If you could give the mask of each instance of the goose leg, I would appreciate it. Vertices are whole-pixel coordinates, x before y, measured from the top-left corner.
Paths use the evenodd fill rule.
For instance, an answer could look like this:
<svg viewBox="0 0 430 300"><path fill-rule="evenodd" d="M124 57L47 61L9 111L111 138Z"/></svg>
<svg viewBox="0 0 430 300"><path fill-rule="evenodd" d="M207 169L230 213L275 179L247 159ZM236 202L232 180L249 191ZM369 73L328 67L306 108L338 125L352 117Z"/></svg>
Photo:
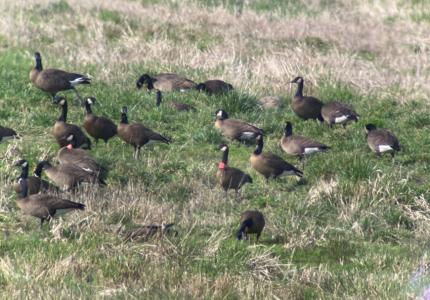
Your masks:
<svg viewBox="0 0 430 300"><path fill-rule="evenodd" d="M79 103L82 105L84 102L81 96L75 87L74 89L73 87L73 90L75 93L78 99L78 104L80 99L81 102Z"/></svg>
<svg viewBox="0 0 430 300"><path fill-rule="evenodd" d="M41 217L40 222L41 220L40 225L41 230L45 219L43 218L42 219Z"/></svg>

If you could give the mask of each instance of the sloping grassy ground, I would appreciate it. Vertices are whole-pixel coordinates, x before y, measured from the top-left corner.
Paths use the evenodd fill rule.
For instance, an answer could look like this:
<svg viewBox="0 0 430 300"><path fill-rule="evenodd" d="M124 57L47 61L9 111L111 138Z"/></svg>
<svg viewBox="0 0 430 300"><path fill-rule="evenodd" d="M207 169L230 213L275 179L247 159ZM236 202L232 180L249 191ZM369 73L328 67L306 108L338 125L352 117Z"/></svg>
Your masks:
<svg viewBox="0 0 430 300"><path fill-rule="evenodd" d="M426 2L397 2L257 1L240 3L231 1L63 1L34 0L30 1L5 1L0 4L0 124L15 128L24 138L0 144L0 229L0 298L7 298L93 298L277 298L281 299L348 298L402 298L420 296L429 280L424 271L417 275L419 267L428 263L429 209L429 152L428 59L428 19L425 14ZM69 215L40 230L35 219L23 216L15 205L15 196L10 186L20 172L11 165L19 158L27 158L33 167L40 159L54 156L58 148L49 132L60 110L51 104L49 97L32 86L28 79L35 49L42 53L45 67L55 67L91 74L94 78L93 85L79 89L83 95L96 96L98 103L93 111L118 121L121 106L129 105L129 120L136 120L172 138L173 144L146 146L138 163L132 159L133 149L116 139L93 148L92 154L110 168L107 188L84 187L74 195L65 193L64 197L86 203L87 211ZM245 119L262 127L267 133L265 149L275 152L298 166L298 161L283 154L278 145L286 120L292 121L296 132L319 140L331 146L333 151L310 158L306 165L304 183L288 178L268 182L249 167L249 157L254 148L230 142L230 164L250 173L255 183L245 186L240 202L231 197L226 200L213 179L221 154L216 148L224 140L213 127L215 109L223 107L232 117ZM330 130L325 126L297 119L288 105L292 94L287 83L298 74L303 75L307 92L325 101L340 100L353 105L362 117L358 123ZM166 94L161 108L155 108L155 95L135 90L135 81L140 73L174 71L197 81L213 78L222 78L234 84L236 91L228 96L211 97L195 92ZM378 159L368 149L364 139L364 125L369 122L392 129L400 139L403 149L393 162L389 157ZM123 241L119 232L136 224L175 222L180 235L144 243ZM240 213L247 209L260 209L265 215L267 224L260 243L239 242L234 239ZM257 99L266 94L284 95L285 105L281 110L260 110ZM74 94L66 93L70 103L69 122L82 124L84 109L73 103ZM198 109L198 113L178 113L167 106L172 99L191 103Z"/></svg>

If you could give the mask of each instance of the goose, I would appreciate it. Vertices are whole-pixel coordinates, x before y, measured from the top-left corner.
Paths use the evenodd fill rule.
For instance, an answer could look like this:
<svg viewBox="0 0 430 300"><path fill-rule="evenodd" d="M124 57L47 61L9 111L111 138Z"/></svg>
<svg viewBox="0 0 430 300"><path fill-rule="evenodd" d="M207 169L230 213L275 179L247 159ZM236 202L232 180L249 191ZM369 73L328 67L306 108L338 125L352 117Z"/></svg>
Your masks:
<svg viewBox="0 0 430 300"><path fill-rule="evenodd" d="M228 162L229 148L227 144L222 144L218 147L223 153L222 161L219 164L216 176L218 180L219 184L224 190L227 197L228 189L234 189L236 193L236 198L240 188L247 183L252 183L252 179L250 176L239 169L232 167L228 166Z"/></svg>
<svg viewBox="0 0 430 300"><path fill-rule="evenodd" d="M6 127L0 126L0 142L5 141L10 139L19 138L17 134L13 129Z"/></svg>
<svg viewBox="0 0 430 300"><path fill-rule="evenodd" d="M233 119L229 119L227 112L222 109L220 109L215 112L216 118L215 124L215 128L220 129L224 136L233 140L244 141L251 140L255 139L257 135L263 135L263 130L255 126L241 120Z"/></svg>
<svg viewBox="0 0 430 300"><path fill-rule="evenodd" d="M325 103L321 109L321 113L324 120L331 128L335 124L341 124L345 127L348 122L353 121L357 122L359 117L359 116L352 108L345 104L340 102L334 101L336 102Z"/></svg>
<svg viewBox="0 0 430 300"><path fill-rule="evenodd" d="M193 106L185 103L175 101L171 101L173 102L170 102L170 106L174 109L178 111L194 111L195 113L196 109ZM162 92L158 90L157 89L156 96L156 106L159 107L162 101Z"/></svg>
<svg viewBox="0 0 430 300"><path fill-rule="evenodd" d="M379 129L373 124L368 124L365 126L367 134L367 141L369 148L379 156L384 152L390 153L393 158L396 152L401 150L399 141L395 135L390 131L386 129Z"/></svg>
<svg viewBox="0 0 430 300"><path fill-rule="evenodd" d="M60 147L64 147L68 145L67 137L73 134L75 138L76 143L76 147L87 149L91 149L91 142L90 140L77 125L67 123L68 104L66 99L63 97L58 97L55 102L61 106L62 111L59 118L57 120L54 125L52 133L58 143Z"/></svg>
<svg viewBox="0 0 430 300"><path fill-rule="evenodd" d="M298 88L294 97L291 104L292 108L296 115L305 120L312 119L316 119L322 122L323 120L321 114L321 110L323 103L319 99L309 96L303 96L304 79L299 76L290 82L298 84Z"/></svg>
<svg viewBox="0 0 430 300"><path fill-rule="evenodd" d="M290 155L297 156L301 159L306 155L318 152L328 151L329 147L323 144L303 136L297 135L293 135L292 122L287 122L284 130L284 134L280 141L281 147L283 151Z"/></svg>
<svg viewBox="0 0 430 300"><path fill-rule="evenodd" d="M55 98L58 92L63 91L69 90L73 90L76 94L79 99L82 99L75 87L81 84L90 84L91 78L81 74L67 72L62 70L54 69L43 69L41 56L39 52L35 52L35 60L36 64L34 68L30 71L30 79L34 86L43 91L49 93L54 101Z"/></svg>
<svg viewBox="0 0 430 300"><path fill-rule="evenodd" d="M85 205L81 203L74 202L69 200L59 198L58 196L47 194L37 194L29 195L28 190L28 183L26 174L22 174L19 180L20 187L21 191L17 200L17 205L25 215L30 215L34 217L39 218L41 222L40 224L41 228L45 220L49 221L52 218L61 214L66 213L72 210L85 210Z"/></svg>
<svg viewBox="0 0 430 300"><path fill-rule="evenodd" d="M249 210L241 213L240 224L240 228L237 234L237 239L240 240L244 238L247 239L249 234L256 234L256 241L258 242L262 232L265 226L265 220L264 216L260 211L254 210Z"/></svg>
<svg viewBox="0 0 430 300"><path fill-rule="evenodd" d="M292 165L287 162L280 157L270 152L263 153L263 146L264 144L262 135L258 135L256 139L257 141L257 146L255 150L252 154L250 158L251 165L254 169L265 177L267 182L269 178L277 178L277 177L294 175L299 177L303 177L303 173Z"/></svg>
<svg viewBox="0 0 430 300"><path fill-rule="evenodd" d="M42 172L41 168L36 168L34 172L34 176L28 177L29 169L29 164L27 160L21 159L15 163L15 166L21 167L21 171L25 176L27 182L28 190L28 194L30 195L48 191L51 192L58 192L58 188L52 185L48 182L42 179L41 178L41 172ZM21 185L18 181L14 186L14 190L18 194L22 192Z"/></svg>
<svg viewBox="0 0 430 300"><path fill-rule="evenodd" d="M219 94L223 94L233 90L233 86L230 84L224 81L220 80L209 80L198 84L195 88L199 91L203 91L210 95Z"/></svg>
<svg viewBox="0 0 430 300"><path fill-rule="evenodd" d="M151 90L155 89L164 92L181 91L185 91L194 88L196 84L192 81L188 79L172 73L163 73L152 77L148 74L144 74L140 76L136 83L137 88L140 89L146 84L147 89Z"/></svg>
<svg viewBox="0 0 430 300"><path fill-rule="evenodd" d="M263 109L274 109L281 108L283 100L279 97L275 96L265 96L259 99L259 103Z"/></svg>
<svg viewBox="0 0 430 300"><path fill-rule="evenodd" d="M100 117L93 114L91 106L96 103L96 99L93 97L88 97L85 101L85 105L86 113L83 126L89 135L95 139L96 146L100 138L106 143L113 137L117 134L117 127L114 122L109 119L105 117Z"/></svg>
<svg viewBox="0 0 430 300"><path fill-rule="evenodd" d="M139 157L140 149L141 147L151 141L159 141L168 144L170 143L170 140L163 136L146 127L140 123L135 123L129 124L127 114L128 110L126 106L122 107L121 120L117 128L118 135L125 143L133 145L135 149L134 156L135 160Z"/></svg>

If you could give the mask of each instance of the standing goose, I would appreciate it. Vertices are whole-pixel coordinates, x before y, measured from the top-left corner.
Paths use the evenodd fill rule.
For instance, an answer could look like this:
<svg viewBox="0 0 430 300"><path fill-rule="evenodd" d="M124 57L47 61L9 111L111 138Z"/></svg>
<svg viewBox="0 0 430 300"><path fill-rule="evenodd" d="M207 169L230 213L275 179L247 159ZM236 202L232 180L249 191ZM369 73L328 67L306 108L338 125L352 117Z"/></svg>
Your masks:
<svg viewBox="0 0 430 300"><path fill-rule="evenodd" d="M256 210L252 211L246 211L242 213L240 220L240 228L237 234L237 239L240 240L243 238L247 239L249 234L256 234L257 243L265 226L265 222L264 215L260 212Z"/></svg>
<svg viewBox="0 0 430 300"><path fill-rule="evenodd" d="M262 153L264 143L263 140L263 136L259 135L258 134L257 138L257 146L250 158L251 165L254 169L265 177L267 182L269 178L277 178L277 177L293 175L300 177L303 177L303 173L292 165L287 162L280 157L270 152Z"/></svg>
<svg viewBox="0 0 430 300"><path fill-rule="evenodd" d="M291 83L297 83L298 87L295 95L292 101L292 108L296 115L305 120L312 119L316 119L322 122L323 120L321 114L321 110L323 103L319 99L309 96L303 96L304 79L299 76L294 79Z"/></svg>
<svg viewBox="0 0 430 300"><path fill-rule="evenodd" d="M220 109L215 112L216 116L215 127L222 131L223 135L233 140L237 140L242 141L251 140L255 139L258 135L263 135L263 130L255 126L241 120L233 119L229 119L226 111Z"/></svg>
<svg viewBox="0 0 430 300"><path fill-rule="evenodd" d="M379 129L373 124L368 124L365 126L367 134L367 141L369 148L379 156L383 153L386 152L390 153L393 158L396 151L400 151L400 144L397 138L393 133L386 129Z"/></svg>
<svg viewBox="0 0 430 300"><path fill-rule="evenodd" d="M18 138L18 136L16 132L12 129L7 127L0 126L0 142L15 138Z"/></svg>
<svg viewBox="0 0 430 300"><path fill-rule="evenodd" d="M359 115L350 107L343 103L334 101L336 102L332 102L324 104L321 110L322 117L327 124L331 127L335 124L341 124L345 127L348 122L353 121L358 122Z"/></svg>
<svg viewBox="0 0 430 300"><path fill-rule="evenodd" d="M28 190L28 195L36 194L42 191L43 192L48 191L53 192L57 192L58 188L52 185L48 182L42 179L41 178L41 174L42 170L39 168L35 168L34 176L28 177L29 169L29 163L25 160L20 160L14 165L21 167L21 175L24 174L27 182ZM18 194L22 192L21 185L18 181L14 186L14 190Z"/></svg>
<svg viewBox="0 0 430 300"><path fill-rule="evenodd" d="M140 76L136 83L137 88L140 89L146 84L147 89L150 90L155 89L164 92L181 91L185 91L191 89L195 87L196 83L188 79L172 73L163 73L152 77L147 74Z"/></svg>
<svg viewBox="0 0 430 300"><path fill-rule="evenodd" d="M75 136L76 147L87 149L91 149L91 142L90 140L77 125L67 123L67 119L68 105L67 100L63 97L59 97L56 101L61 107L62 111L59 117L55 123L52 132L60 147L64 147L68 145L67 137L71 135Z"/></svg>
<svg viewBox="0 0 430 300"><path fill-rule="evenodd" d="M78 184L86 182L95 184L96 183L103 185L106 184L99 175L94 172L87 170L76 165L71 163L67 164L61 164L56 166L52 166L48 161L41 161L38 165L46 174L50 180L63 190L69 190L77 186Z"/></svg>
<svg viewBox="0 0 430 300"><path fill-rule="evenodd" d="M121 120L117 128L118 136L126 143L133 145L135 149L134 158L137 159L139 155L141 147L151 141L159 141L168 144L170 143L170 140L139 123L135 123L129 124L127 114L127 107L122 107Z"/></svg>
<svg viewBox="0 0 430 300"><path fill-rule="evenodd" d="M233 86L230 84L224 81L220 80L209 80L202 83L199 83L196 87L197 90L206 92L206 93L210 95L227 93L228 92L232 90L233 90Z"/></svg>
<svg viewBox="0 0 430 300"><path fill-rule="evenodd" d="M76 86L82 84L90 84L91 78L84 75L75 73L71 73L64 71L56 69L43 69L42 64L42 59L40 53L36 51L35 56L35 60L36 64L34 68L30 71L30 79L34 86L45 92L49 93L52 97L53 101L57 93L61 91L72 90L74 91L79 99L82 99L75 87Z"/></svg>
<svg viewBox="0 0 430 300"><path fill-rule="evenodd" d="M96 144L98 143L98 139L102 139L106 144L110 138L114 137L117 133L117 127L114 122L107 118L103 117L98 117L92 113L91 105L95 103L96 99L92 97L88 97L85 101L86 114L84 120L83 126L89 135L95 139Z"/></svg>
<svg viewBox="0 0 430 300"><path fill-rule="evenodd" d="M290 155L299 156L301 160L306 155L314 153L319 152L325 151L329 149L329 147L323 144L303 136L293 135L292 123L287 122L285 127L284 134L280 141L281 147L283 151Z"/></svg>
<svg viewBox="0 0 430 300"><path fill-rule="evenodd" d="M170 101L170 106L174 109L178 111L193 111L195 112L196 110L193 106L185 103L173 101L171 103ZM162 92L158 90L157 89L156 96L156 106L159 107L162 101Z"/></svg>
<svg viewBox="0 0 430 300"><path fill-rule="evenodd" d="M234 189L237 197L240 188L247 183L252 183L252 179L250 176L239 169L228 166L228 160L229 148L227 144L223 144L218 147L223 153L222 161L220 163L217 171L216 176L220 185L224 190L227 197L228 189Z"/></svg>
<svg viewBox="0 0 430 300"><path fill-rule="evenodd" d="M22 174L19 181L21 187L21 191L17 200L17 204L18 206L24 214L39 218L41 222L41 228L45 220L49 221L53 217L76 209L81 210L85 210L85 204L75 202L60 198L56 196L47 194L37 194L29 195L28 190L28 185L27 176L24 174Z"/></svg>

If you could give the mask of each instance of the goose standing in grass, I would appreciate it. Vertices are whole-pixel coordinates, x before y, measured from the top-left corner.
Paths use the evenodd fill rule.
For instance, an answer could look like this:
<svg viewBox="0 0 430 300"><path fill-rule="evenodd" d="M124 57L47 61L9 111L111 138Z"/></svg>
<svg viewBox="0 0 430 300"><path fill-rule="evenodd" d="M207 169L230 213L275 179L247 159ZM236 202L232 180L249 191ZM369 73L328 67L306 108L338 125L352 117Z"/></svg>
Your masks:
<svg viewBox="0 0 430 300"><path fill-rule="evenodd" d="M233 90L233 86L230 84L224 81L220 80L208 80L206 81L198 84L196 87L197 90L206 92L209 95L223 94Z"/></svg>
<svg viewBox="0 0 430 300"><path fill-rule="evenodd" d="M61 91L72 90L76 93L76 96L80 99L82 99L75 87L82 84L90 84L91 78L81 74L67 72L62 70L54 69L43 69L41 56L39 52L35 52L35 60L36 64L34 68L30 71L30 79L34 86L45 92L49 93L54 101L56 94Z"/></svg>
<svg viewBox="0 0 430 300"><path fill-rule="evenodd" d="M171 101L169 106L178 111L191 111L195 112L196 110L193 106L185 103L175 101ZM162 92L158 90L156 92L156 105L158 108L161 104L162 100Z"/></svg>
<svg viewBox="0 0 430 300"><path fill-rule="evenodd" d="M373 124L368 124L365 126L367 135L367 141L369 148L379 156L384 152L390 153L393 159L396 152L401 150L399 141L395 135L390 131L386 129L379 129Z"/></svg>
<svg viewBox="0 0 430 300"><path fill-rule="evenodd" d="M84 204L71 201L70 200L62 199L54 195L46 194L37 194L29 195L28 186L27 176L24 172L21 176L19 180L20 188L19 198L17 200L17 204L23 213L40 219L41 223L40 222L41 228L45 220L49 221L52 218L61 214L66 213L72 210L84 210L85 206Z"/></svg>
<svg viewBox="0 0 430 300"><path fill-rule="evenodd" d="M306 137L298 135L293 135L293 130L291 122L287 122L284 130L284 134L280 142L281 147L283 151L290 155L297 156L302 160L306 155L314 153L326 151L330 148L324 144L318 142Z"/></svg>
<svg viewBox="0 0 430 300"><path fill-rule="evenodd" d="M83 126L89 135L95 139L95 143L97 144L99 139L102 139L106 144L110 138L114 137L117 133L117 127L114 122L109 119L105 117L100 117L93 114L91 106L97 101L94 97L88 97L85 101L85 105L86 113Z"/></svg>
<svg viewBox="0 0 430 300"><path fill-rule="evenodd" d="M331 127L335 124L341 124L345 127L347 123L353 121L357 122L359 117L355 110L343 103L335 101L336 102L332 102L324 104L321 110L322 117L327 124Z"/></svg>
<svg viewBox="0 0 430 300"><path fill-rule="evenodd" d="M246 211L242 213L240 220L240 226L239 230L237 234L237 239L239 240L248 238L248 234L256 234L256 242L258 242L262 232L265 226L265 219L263 214L256 210L251 211Z"/></svg>
<svg viewBox="0 0 430 300"><path fill-rule="evenodd" d="M263 130L255 126L241 120L233 119L229 119L227 112L222 109L218 109L215 114L216 116L215 127L222 132L224 136L233 140L244 141L254 140L258 135L263 135Z"/></svg>
<svg viewBox="0 0 430 300"><path fill-rule="evenodd" d="M227 197L228 189L234 189L236 193L236 198L240 188L247 183L252 183L252 179L250 176L239 169L228 166L228 162L229 148L227 144L223 144L218 147L223 153L222 161L219 164L216 176L218 180L219 184L224 190Z"/></svg>
<svg viewBox="0 0 430 300"><path fill-rule="evenodd" d="M145 85L149 91L155 89L162 92L185 91L194 88L196 85L196 83L188 79L172 73L163 73L152 77L148 74L144 74L140 76L136 83L137 88L140 89Z"/></svg>
<svg viewBox="0 0 430 300"><path fill-rule="evenodd" d="M146 127L140 123L135 123L129 124L128 120L127 111L128 113L127 107L122 107L121 120L117 128L118 135L125 143L130 144L135 148L134 157L136 160L139 156L140 150L141 147L151 141L157 141L169 144L170 140L163 136Z"/></svg>
<svg viewBox="0 0 430 300"><path fill-rule="evenodd" d="M28 194L30 195L48 191L51 192L58 192L58 188L52 185L48 182L42 179L41 178L42 168L36 168L34 172L34 176L28 177L29 169L29 165L27 160L20 160L14 165L21 167L21 175L24 174L26 179L28 188ZM14 186L14 190L18 194L22 192L21 185L18 181Z"/></svg>
<svg viewBox="0 0 430 300"><path fill-rule="evenodd" d="M319 99L309 96L303 96L304 80L302 77L298 76L290 83L294 83L298 84L298 87L296 93L292 101L292 108L296 115L305 120L312 119L316 119L322 122L323 118L321 114L321 110L323 103Z"/></svg>
<svg viewBox="0 0 430 300"><path fill-rule="evenodd" d="M55 123L52 132L60 147L64 147L68 145L70 141L66 141L68 136L73 135L75 139L76 147L84 148L87 149L91 149L91 142L90 140L77 125L67 123L68 104L66 99L63 97L59 97L54 101L60 105L62 110L60 116Z"/></svg>
<svg viewBox="0 0 430 300"><path fill-rule="evenodd" d="M256 139L257 141L257 145L255 150L252 154L250 158L251 165L254 169L265 177L267 182L269 178L277 178L283 176L288 176L295 175L293 176L303 177L303 173L292 165L287 162L280 157L270 152L263 153L263 146L264 144L262 135L258 135Z"/></svg>
<svg viewBox="0 0 430 300"><path fill-rule="evenodd" d="M18 138L18 136L16 132L12 129L7 127L0 126L0 142L2 142L11 139Z"/></svg>

